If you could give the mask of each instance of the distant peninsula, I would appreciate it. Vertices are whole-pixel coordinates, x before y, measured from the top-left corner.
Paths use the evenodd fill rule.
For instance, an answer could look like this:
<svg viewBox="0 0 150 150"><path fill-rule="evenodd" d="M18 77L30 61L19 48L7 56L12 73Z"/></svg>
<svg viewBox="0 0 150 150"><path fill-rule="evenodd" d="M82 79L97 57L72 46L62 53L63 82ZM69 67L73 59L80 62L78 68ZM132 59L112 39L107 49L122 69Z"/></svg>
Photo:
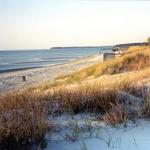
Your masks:
<svg viewBox="0 0 150 150"><path fill-rule="evenodd" d="M111 46L71 46L67 47L53 47L49 49L64 49L77 48L93 48L106 47L113 47Z"/></svg>

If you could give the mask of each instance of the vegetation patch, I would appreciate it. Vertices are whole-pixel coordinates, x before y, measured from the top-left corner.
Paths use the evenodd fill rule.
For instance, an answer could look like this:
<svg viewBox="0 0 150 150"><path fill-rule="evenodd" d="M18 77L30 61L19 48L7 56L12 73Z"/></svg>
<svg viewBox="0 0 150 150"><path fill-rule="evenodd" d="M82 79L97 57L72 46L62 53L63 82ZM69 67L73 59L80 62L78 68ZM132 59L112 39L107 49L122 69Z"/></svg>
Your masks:
<svg viewBox="0 0 150 150"><path fill-rule="evenodd" d="M0 123L1 121L0 130L0 149L22 149L19 147L30 145L42 146L44 139L45 135L51 128L51 124L48 123L48 115L64 113L75 114L82 112L86 112L99 113L104 115L103 118L106 123L115 126L120 123L127 122L130 114L126 113L119 104L117 98L117 92L122 91L144 99L147 99L144 94L144 85L150 75L150 63L149 61L150 57L149 46L145 47L139 47L129 48L126 54L118 58L101 63L95 65L87 68L75 73L65 76L56 78L55 82L51 83L52 82L46 83L35 87L31 87L24 90L11 93L0 97ZM149 102L148 99L145 107L145 114L150 114ZM87 78L93 76L96 78L87 81ZM11 145L11 148L8 146Z"/></svg>
<svg viewBox="0 0 150 150"><path fill-rule="evenodd" d="M96 78L102 75L107 74L116 74L131 71L140 70L150 66L150 47L148 46L138 46L136 47L132 47L128 49L126 53L121 56L121 57L103 62L100 63L89 67L81 70L78 72L73 73L68 75L57 77L56 80L64 79L65 84L66 82L70 83L77 82L84 80L88 77L94 75Z"/></svg>
<svg viewBox="0 0 150 150"><path fill-rule="evenodd" d="M47 113L44 105L44 101L41 96L28 93L29 92L21 92L17 93L12 93L2 97L0 97L0 123L1 121L0 130L0 149L21 149L22 147L34 145L38 146L41 145L41 141L43 141L45 134L48 130L48 125L46 121L46 115Z"/></svg>

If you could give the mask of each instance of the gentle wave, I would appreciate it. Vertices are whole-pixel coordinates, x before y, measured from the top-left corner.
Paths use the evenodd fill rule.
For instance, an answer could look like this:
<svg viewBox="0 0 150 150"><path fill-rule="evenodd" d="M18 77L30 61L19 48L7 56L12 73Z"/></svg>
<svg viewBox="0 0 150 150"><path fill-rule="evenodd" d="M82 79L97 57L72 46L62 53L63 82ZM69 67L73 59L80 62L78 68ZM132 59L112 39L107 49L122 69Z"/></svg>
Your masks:
<svg viewBox="0 0 150 150"><path fill-rule="evenodd" d="M21 70L28 68L33 68L50 65L59 64L65 63L65 62L79 58L84 57L91 55L100 54L98 53L108 52L112 51L112 47L96 47L88 48L82 47L84 48L67 48L52 50L34 50L12 51L0 51L0 68L1 72L4 71L11 70L9 71L13 70L18 69L16 70L23 69Z"/></svg>

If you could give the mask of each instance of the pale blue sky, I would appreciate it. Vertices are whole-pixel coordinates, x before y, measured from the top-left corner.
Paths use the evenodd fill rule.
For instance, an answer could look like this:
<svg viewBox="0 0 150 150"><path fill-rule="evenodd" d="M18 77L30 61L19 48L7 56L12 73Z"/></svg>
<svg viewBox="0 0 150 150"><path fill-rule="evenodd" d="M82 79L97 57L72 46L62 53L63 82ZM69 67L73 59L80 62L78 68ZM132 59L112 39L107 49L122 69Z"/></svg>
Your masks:
<svg viewBox="0 0 150 150"><path fill-rule="evenodd" d="M150 1L124 1L120 0L116 1L108 0L103 1L99 0L0 0L0 49L25 49L48 48L54 46L71 46L106 45L111 45L119 43L134 42L141 42L145 40L150 34Z"/></svg>

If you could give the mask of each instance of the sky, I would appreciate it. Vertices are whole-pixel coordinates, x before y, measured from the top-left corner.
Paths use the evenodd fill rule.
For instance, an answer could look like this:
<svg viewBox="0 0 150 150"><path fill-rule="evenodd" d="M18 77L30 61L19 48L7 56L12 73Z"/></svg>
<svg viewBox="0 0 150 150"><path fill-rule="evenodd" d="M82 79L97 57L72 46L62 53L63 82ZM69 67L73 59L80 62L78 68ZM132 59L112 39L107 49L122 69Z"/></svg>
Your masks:
<svg viewBox="0 0 150 150"><path fill-rule="evenodd" d="M150 35L150 1L122 0L112 1L114 0L46 0L0 0L0 50L21 49L44 49L49 48L55 46L95 46L112 45L121 43L136 42L142 42L146 40Z"/></svg>

